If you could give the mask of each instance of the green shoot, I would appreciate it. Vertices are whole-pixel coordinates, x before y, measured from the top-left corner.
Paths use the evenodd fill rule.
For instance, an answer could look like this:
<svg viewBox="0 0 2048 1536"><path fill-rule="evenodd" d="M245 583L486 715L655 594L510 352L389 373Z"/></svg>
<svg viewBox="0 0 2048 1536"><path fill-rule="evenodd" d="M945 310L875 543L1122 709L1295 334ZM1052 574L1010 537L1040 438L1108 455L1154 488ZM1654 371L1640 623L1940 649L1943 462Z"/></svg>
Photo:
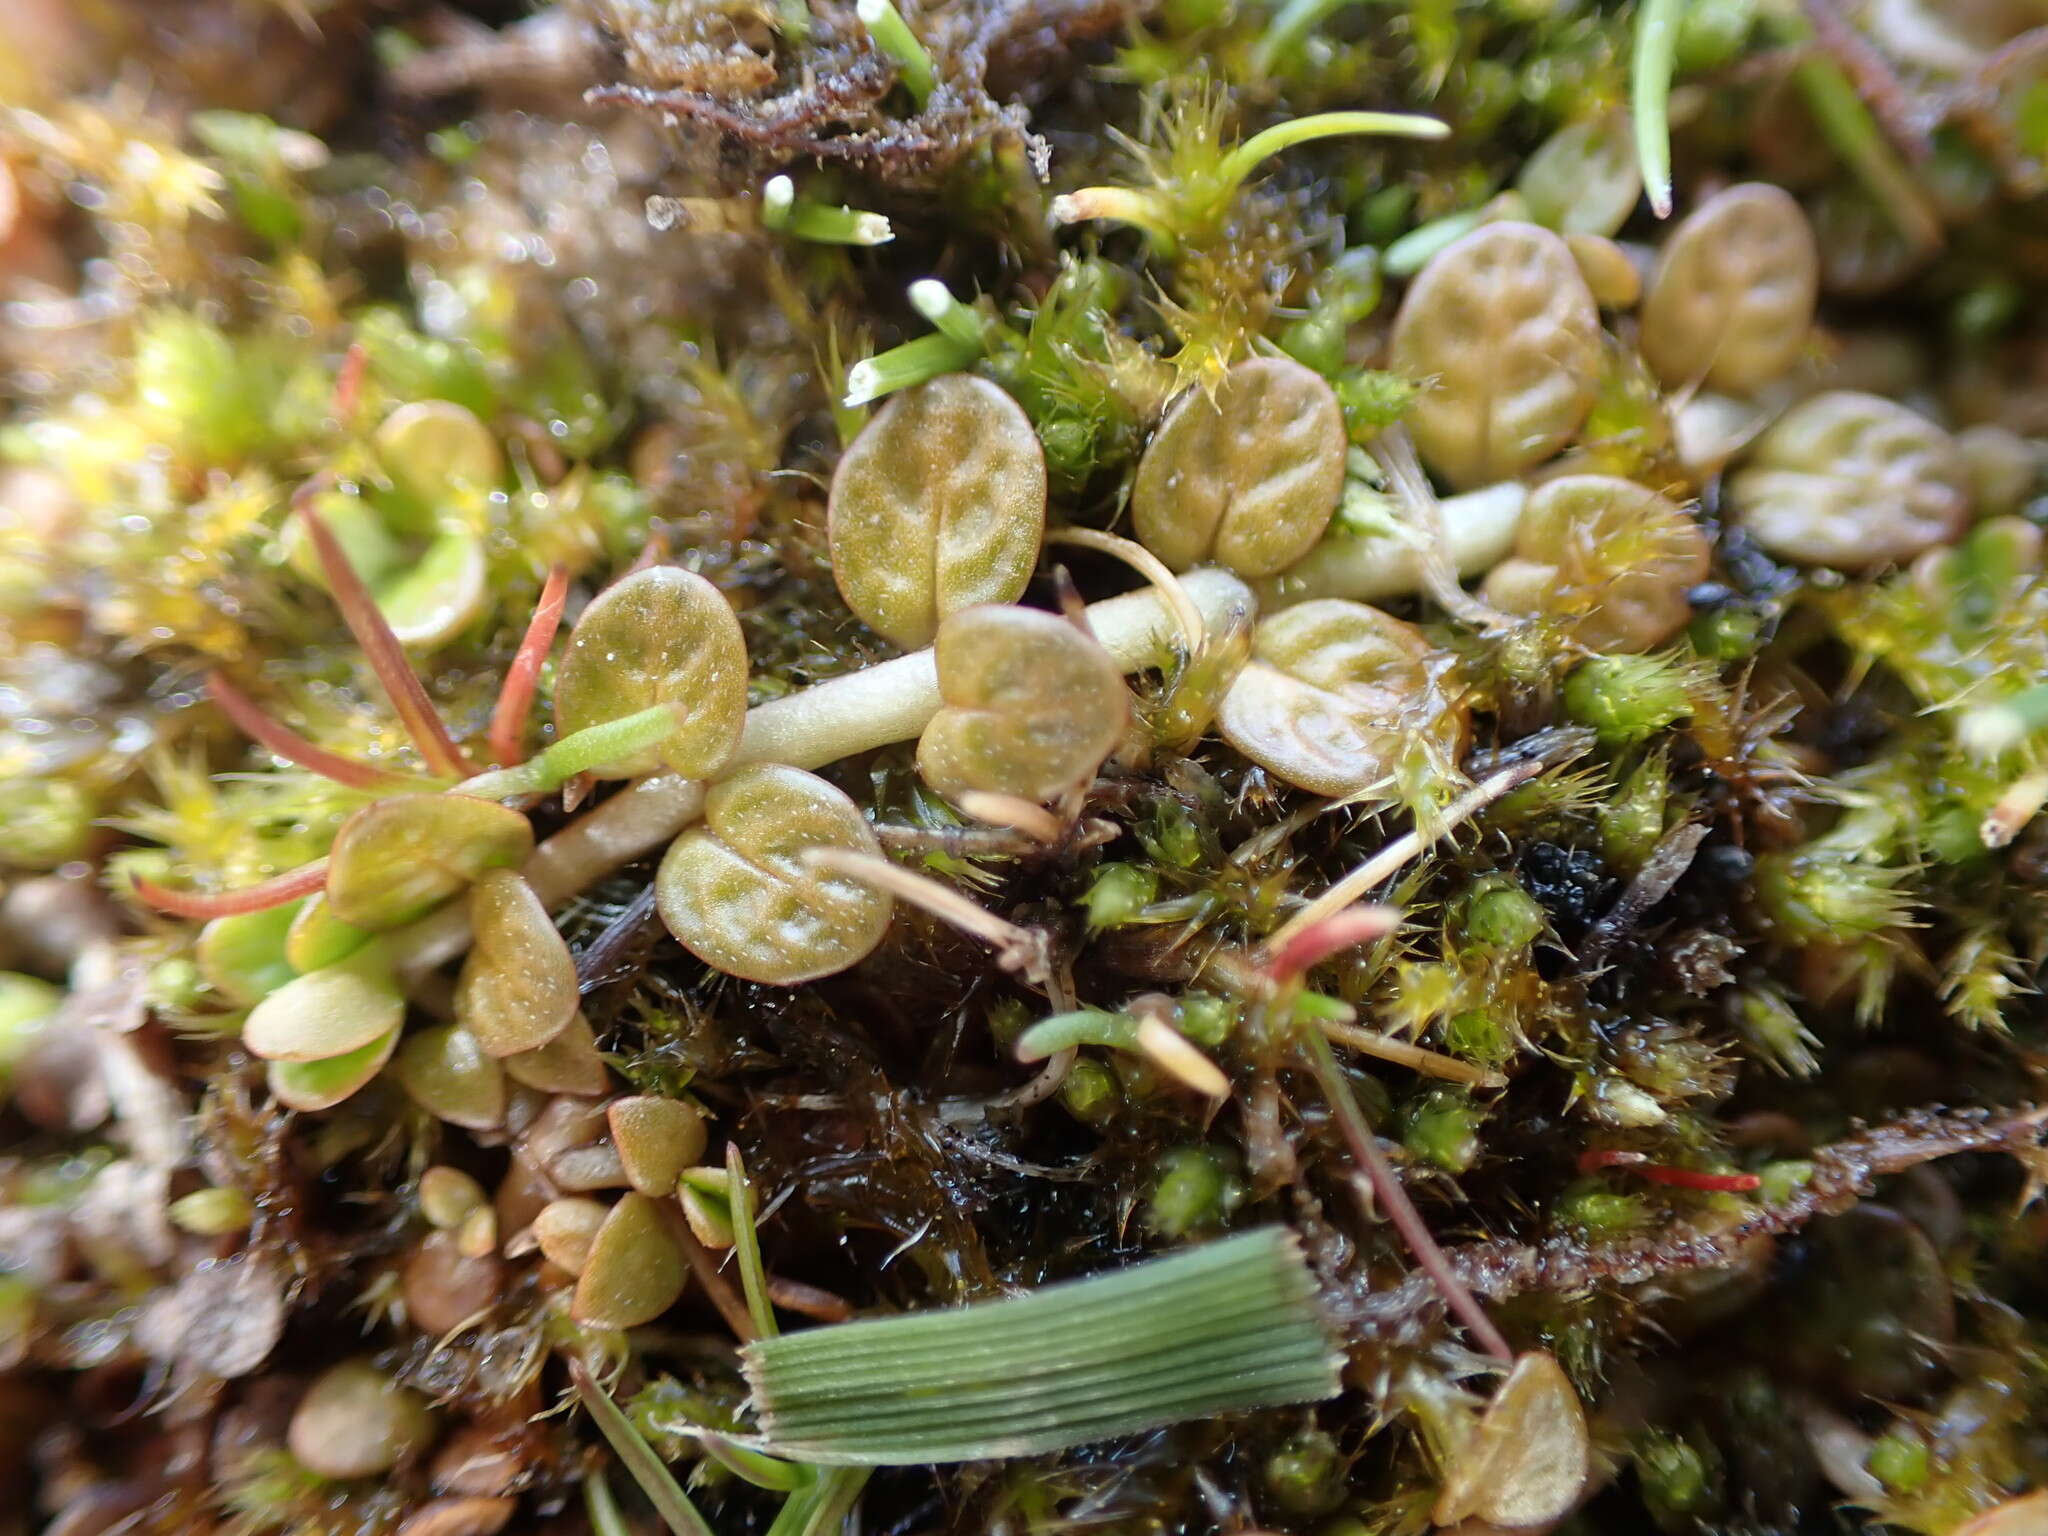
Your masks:
<svg viewBox="0 0 2048 1536"><path fill-rule="evenodd" d="M1803 59L1794 69L1794 80L1829 146L1840 156L1911 248L1924 253L1939 247L1943 238L1940 221L1924 194L1886 140L1882 130L1841 66L1828 56L1820 55Z"/></svg>
<svg viewBox="0 0 2048 1536"><path fill-rule="evenodd" d="M571 1358L567 1365L577 1396L624 1465L638 1483L674 1536L715 1536L712 1527L624 1413L596 1381L582 1361Z"/></svg>
<svg viewBox="0 0 2048 1536"><path fill-rule="evenodd" d="M1407 138L1427 141L1447 139L1450 127L1440 120L1422 115L1363 111L1337 111L1310 115L1284 122L1257 133L1223 158L1220 175L1226 198L1264 160L1285 149L1331 137L1364 135Z"/></svg>
<svg viewBox="0 0 2048 1536"><path fill-rule="evenodd" d="M580 774L662 745L685 724L686 705L658 704L616 720L584 728L562 738L518 766L481 773L457 786L457 792L475 798L501 800L551 792Z"/></svg>
<svg viewBox="0 0 2048 1536"><path fill-rule="evenodd" d="M588 1471L584 1480L584 1494L586 1514L594 1536L631 1536L631 1530L601 1469L593 1468Z"/></svg>
<svg viewBox="0 0 2048 1536"><path fill-rule="evenodd" d="M858 0L855 14L877 48L897 63L902 81L920 108L928 102L936 83L931 55L909 27L891 0Z"/></svg>
<svg viewBox="0 0 2048 1536"><path fill-rule="evenodd" d="M815 243L874 247L894 239L891 222L881 214L815 202L798 197L793 181L787 174L774 176L764 185L761 201L761 219L763 226Z"/></svg>
<svg viewBox="0 0 2048 1536"><path fill-rule="evenodd" d="M734 1234L734 1244L749 1311L759 1338L774 1338L779 1331L768 1296L766 1278L760 1250L751 1188L737 1143L728 1143L726 1154L727 1194Z"/></svg>
<svg viewBox="0 0 2048 1536"><path fill-rule="evenodd" d="M1683 6L1682 0L1641 0L1634 31L1631 68L1631 110L1641 175L1655 214L1661 219L1669 216L1673 206L1668 104Z"/></svg>
<svg viewBox="0 0 2048 1536"><path fill-rule="evenodd" d="M908 295L913 306L942 335L964 346L986 350L987 338L983 319L972 308L956 299L941 281L929 278L916 281L909 286Z"/></svg>
<svg viewBox="0 0 2048 1536"><path fill-rule="evenodd" d="M836 1528L859 1495L870 1474L867 1469L858 1467L837 1467L826 1471L814 1481L794 1493L786 1500L769 1529L768 1536L823 1536L826 1531Z"/></svg>
<svg viewBox="0 0 2048 1536"><path fill-rule="evenodd" d="M1341 1357L1333 1348L1312 1275L1291 1230L1271 1226L1102 1275L970 1307L852 1323L754 1342L741 1355L769 1448L804 1461L841 1466L913 1465L1044 1453L1214 1414L1327 1399L1339 1390Z"/></svg>
<svg viewBox="0 0 2048 1536"><path fill-rule="evenodd" d="M1428 221L1396 239L1386 247L1381 269L1389 276L1403 278L1414 276L1437 253L1470 233L1489 217L1491 205L1482 205Z"/></svg>
<svg viewBox="0 0 2048 1536"><path fill-rule="evenodd" d="M848 408L861 406L946 373L958 372L981 356L980 347L967 345L941 332L918 338L854 364L846 373L846 392L841 403Z"/></svg>

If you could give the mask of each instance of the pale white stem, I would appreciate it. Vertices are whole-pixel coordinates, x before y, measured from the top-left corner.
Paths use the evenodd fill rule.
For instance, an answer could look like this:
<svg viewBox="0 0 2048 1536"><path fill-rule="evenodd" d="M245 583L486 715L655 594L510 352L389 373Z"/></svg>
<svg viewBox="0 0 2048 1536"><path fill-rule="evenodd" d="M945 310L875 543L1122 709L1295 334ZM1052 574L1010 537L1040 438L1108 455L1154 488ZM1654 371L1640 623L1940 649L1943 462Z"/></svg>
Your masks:
<svg viewBox="0 0 2048 1536"><path fill-rule="evenodd" d="M1273 609L1316 598L1345 598L1367 602L1413 593L1424 588L1427 552L1411 539L1389 534L1354 538L1328 537L1292 568L1257 584L1262 607ZM1503 483L1438 502L1444 552L1460 577L1480 576L1510 555L1529 489L1516 481Z"/></svg>
<svg viewBox="0 0 2048 1536"><path fill-rule="evenodd" d="M1505 1087L1506 1079L1499 1073L1357 1025L1328 1020L1319 1022L1317 1027L1334 1043L1380 1060L1407 1067L1425 1075L1485 1088Z"/></svg>
<svg viewBox="0 0 2048 1536"><path fill-rule="evenodd" d="M918 737L942 705L933 653L927 649L827 681L749 710L734 766L765 761L812 769L861 752ZM637 781L539 846L523 870L542 903L553 909L614 870L657 849L701 815L705 785L667 774ZM1126 672L1157 665L1169 658L1180 625L1157 590L1144 589L1090 605L1086 613L1096 637ZM392 937L400 973L415 980L462 954L471 942L466 903L456 902ZM1189 573L1179 584L1211 627L1257 609L1249 587L1227 570L1209 569Z"/></svg>

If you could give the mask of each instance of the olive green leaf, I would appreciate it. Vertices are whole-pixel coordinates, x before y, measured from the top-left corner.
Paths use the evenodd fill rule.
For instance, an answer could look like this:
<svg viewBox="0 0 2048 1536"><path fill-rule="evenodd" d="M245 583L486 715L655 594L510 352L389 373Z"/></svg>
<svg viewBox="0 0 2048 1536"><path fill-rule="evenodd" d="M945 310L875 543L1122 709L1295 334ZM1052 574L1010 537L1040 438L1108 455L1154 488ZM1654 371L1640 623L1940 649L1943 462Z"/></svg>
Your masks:
<svg viewBox="0 0 2048 1536"><path fill-rule="evenodd" d="M543 1047L567 1029L577 1013L580 994L574 959L543 903L520 873L505 868L483 873L470 890L470 910L473 944L457 982L455 1016L489 1055L501 1058Z"/></svg>
<svg viewBox="0 0 2048 1536"><path fill-rule="evenodd" d="M826 845L880 856L879 843L853 800L809 772L775 764L746 766L708 791L703 822L674 840L656 878L658 908L672 934L702 960L730 974L779 985L792 985L843 970L870 954L886 932L893 901L859 881L810 869L801 858L807 849Z"/></svg>
<svg viewBox="0 0 2048 1536"><path fill-rule="evenodd" d="M677 1195L690 1231L708 1249L721 1252L735 1245L736 1237L728 1171L725 1167L700 1166L686 1169L681 1173Z"/></svg>
<svg viewBox="0 0 2048 1536"><path fill-rule="evenodd" d="M402 405L383 420L372 438L382 464L394 484L405 494L430 509L467 490L472 492L496 486L504 474L504 459L494 434L472 411L450 400L425 400Z"/></svg>
<svg viewBox="0 0 2048 1536"><path fill-rule="evenodd" d="M939 628L934 652L943 705L920 737L917 761L923 779L942 795L977 789L1042 802L1086 782L1121 740L1128 721L1129 697L1118 664L1100 644L1062 616L1009 605L978 605L951 615Z"/></svg>
<svg viewBox="0 0 2048 1536"><path fill-rule="evenodd" d="M629 1181L640 1192L662 1199L674 1194L682 1171L700 1159L708 1142L703 1116L692 1103L650 1095L619 1098L607 1106L608 1125Z"/></svg>
<svg viewBox="0 0 2048 1536"><path fill-rule="evenodd" d="M661 1315L681 1295L687 1275L683 1256L660 1203L638 1192L628 1192L612 1208L590 1244L572 1301L571 1316L585 1326L618 1329L640 1326Z"/></svg>
<svg viewBox="0 0 2048 1536"><path fill-rule="evenodd" d="M564 736L669 704L686 708L686 722L659 744L595 769L603 777L639 777L665 768L689 778L712 778L732 759L744 720L749 665L738 620L726 598L705 578L675 566L652 566L624 578L595 598L577 622L557 671L554 702L559 732Z"/></svg>
<svg viewBox="0 0 2048 1536"><path fill-rule="evenodd" d="M1625 111L1611 110L1564 125L1525 160L1516 180L1532 221L1567 236L1578 234L1611 236L1623 226L1641 196L1643 185Z"/></svg>
<svg viewBox="0 0 2048 1536"><path fill-rule="evenodd" d="M1709 548L1702 527L1674 503L1641 485L1612 476L1574 475L1548 481L1532 495L1518 530L1514 555L1490 572L1482 592L1501 611L1562 619L1576 642L1601 652L1638 652L1657 646L1681 628L1692 614L1687 593L1709 573Z"/></svg>
<svg viewBox="0 0 2048 1536"><path fill-rule="evenodd" d="M285 939L284 954L292 969L301 974L311 972L345 957L369 942L374 936L370 931L345 922L334 915L326 894L322 889L299 903Z"/></svg>
<svg viewBox="0 0 2048 1536"><path fill-rule="evenodd" d="M1972 504L1967 466L1950 435L1917 413L1877 395L1831 390L1794 406L1756 442L1746 464L1726 481L1727 502L1741 523L1765 549L1785 560L1857 572L1906 561L1930 547L1955 540L1967 525Z"/></svg>
<svg viewBox="0 0 2048 1536"><path fill-rule="evenodd" d="M1388 364L1396 372L1434 385L1413 405L1408 420L1424 462L1460 490L1521 474L1550 457L1571 440L1593 404L1601 367L1601 335L1596 304L1564 239L1534 224L1504 221L1483 225L1434 256L1412 284L1394 321Z"/></svg>
<svg viewBox="0 0 2048 1536"><path fill-rule="evenodd" d="M507 1098L504 1066L484 1052L474 1036L458 1025L451 1024L417 1031L406 1039L395 1060L393 1074L410 1097L435 1118L470 1130L490 1130L503 1123Z"/></svg>
<svg viewBox="0 0 2048 1536"><path fill-rule="evenodd" d="M299 974L286 957L287 938L303 904L295 902L263 910L211 919L200 931L195 947L195 959L206 981L228 1001L243 1006L252 1006Z"/></svg>
<svg viewBox="0 0 2048 1536"><path fill-rule="evenodd" d="M436 1417L423 1396L399 1384L364 1357L335 1364L313 1382L295 1408L287 1432L287 1444L299 1465L325 1478L359 1478L383 1472L426 1449L435 1433Z"/></svg>
<svg viewBox="0 0 2048 1536"><path fill-rule="evenodd" d="M461 795L414 794L390 797L367 806L343 824L332 847L326 890L332 916L375 932L411 922L462 891L487 870L520 864L533 848L533 831L526 817L506 807Z"/></svg>
<svg viewBox="0 0 2048 1536"><path fill-rule="evenodd" d="M586 1267L598 1233L610 1213L610 1208L600 1201L584 1196L570 1196L551 1201L538 1212L532 1224L534 1238L546 1260L569 1274L580 1276Z"/></svg>
<svg viewBox="0 0 2048 1536"><path fill-rule="evenodd" d="M271 1061L310 1062L343 1056L397 1030L404 1016L404 997L382 945L371 945L336 963L293 980L264 997L251 1011L243 1026L243 1042L253 1054Z"/></svg>
<svg viewBox="0 0 2048 1536"><path fill-rule="evenodd" d="M1229 689L1217 716L1218 730L1233 747L1281 778L1323 796L1353 796L1380 784L1415 751L1433 752L1441 762L1454 763L1465 725L1466 709L1450 686L1446 657L1434 650L1418 629L1369 606L1341 599L1319 599L1285 610L1263 621L1253 635L1252 657Z"/></svg>
<svg viewBox="0 0 2048 1536"><path fill-rule="evenodd" d="M426 649L445 645L474 623L483 611L487 597L487 563L481 539L466 530L448 530L431 539L417 561L372 586L377 605L397 638L405 645Z"/></svg>
<svg viewBox="0 0 2048 1536"><path fill-rule="evenodd" d="M578 1012L568 1026L543 1046L503 1058L503 1067L513 1080L546 1093L591 1097L605 1093L610 1085L609 1073L587 1020Z"/></svg>
<svg viewBox="0 0 2048 1536"><path fill-rule="evenodd" d="M1640 337L1641 353L1666 384L1705 384L1711 389L1741 394L1756 389L1788 372L1806 346L1816 304L1820 262L1813 231L1795 199L1780 188L1761 183L1742 183L1711 197L1677 226L1664 243L1643 304Z"/></svg>
<svg viewBox="0 0 2048 1536"><path fill-rule="evenodd" d="M395 1026L390 1032L352 1051L322 1060L308 1061L272 1060L267 1067L266 1079L274 1097L289 1108L303 1112L322 1112L345 1101L373 1079L391 1057L401 1032Z"/></svg>
<svg viewBox="0 0 2048 1536"><path fill-rule="evenodd" d="M1318 541L1338 505L1344 485L1347 438L1337 395L1321 376L1291 359L1262 356L1230 368L1212 391L1191 387L1170 406L1140 460L1130 498L1136 537L1175 571L1214 562L1248 577L1268 576L1298 561Z"/></svg>
<svg viewBox="0 0 2048 1536"><path fill-rule="evenodd" d="M838 588L851 610L878 633L907 650L930 644L943 618L973 603L1012 602L1021 594L1035 565L1044 529L1047 483L1043 449L1023 409L1001 388L976 376L950 373L893 396L847 448L832 479L827 512L831 557Z"/></svg>
<svg viewBox="0 0 2048 1536"><path fill-rule="evenodd" d="M1456 1525L1474 1517L1493 1526L1516 1529L1554 1524L1572 1509L1585 1486L1589 1463L1589 1439L1584 1409L1573 1386L1553 1356L1542 1351L1521 1354L1491 1402L1448 1461L1445 1479L1431 1519L1440 1526Z"/></svg>

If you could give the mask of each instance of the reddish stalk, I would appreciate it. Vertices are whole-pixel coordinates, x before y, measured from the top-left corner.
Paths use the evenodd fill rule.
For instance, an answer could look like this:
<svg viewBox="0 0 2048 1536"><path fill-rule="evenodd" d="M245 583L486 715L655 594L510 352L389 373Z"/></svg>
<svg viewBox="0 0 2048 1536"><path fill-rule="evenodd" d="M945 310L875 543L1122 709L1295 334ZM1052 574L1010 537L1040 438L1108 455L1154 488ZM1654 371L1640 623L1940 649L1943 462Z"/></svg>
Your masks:
<svg viewBox="0 0 2048 1536"><path fill-rule="evenodd" d="M393 790L417 790L431 786L432 781L370 765L320 748L273 718L218 671L207 676L206 690L230 721L247 736L274 755L345 786L366 791Z"/></svg>
<svg viewBox="0 0 2048 1536"><path fill-rule="evenodd" d="M267 910L320 890L325 882L329 860L323 857L299 868L251 886L213 894L175 890L139 876L133 878L133 889L143 900L156 909L188 920L203 921Z"/></svg>
<svg viewBox="0 0 2048 1536"><path fill-rule="evenodd" d="M1623 1168L1648 1182L1694 1190L1736 1192L1753 1191L1761 1186L1761 1178L1753 1174L1718 1174L1650 1162L1645 1154L1618 1150L1597 1150L1583 1153L1577 1161L1578 1170L1584 1174L1612 1168Z"/></svg>
<svg viewBox="0 0 2048 1536"><path fill-rule="evenodd" d="M358 642L405 729L433 773L456 779L471 777L478 771L454 743L404 654L403 649L339 543L302 488L296 510L305 525L335 601L350 632Z"/></svg>
<svg viewBox="0 0 2048 1536"><path fill-rule="evenodd" d="M566 600L568 573L565 566L558 564L550 569L530 622L507 673L492 718L486 740L495 763L508 768L522 759L522 738L538 687L538 676L558 630Z"/></svg>
<svg viewBox="0 0 2048 1536"><path fill-rule="evenodd" d="M1297 980L1325 959L1348 948L1384 937L1397 929L1403 916L1398 909L1382 905L1355 904L1284 936L1262 962L1261 967L1277 987Z"/></svg>
<svg viewBox="0 0 2048 1536"><path fill-rule="evenodd" d="M361 394L361 387L366 371L368 360L367 348L358 340L348 347L338 371L331 401L331 410L336 420L345 427L353 416Z"/></svg>

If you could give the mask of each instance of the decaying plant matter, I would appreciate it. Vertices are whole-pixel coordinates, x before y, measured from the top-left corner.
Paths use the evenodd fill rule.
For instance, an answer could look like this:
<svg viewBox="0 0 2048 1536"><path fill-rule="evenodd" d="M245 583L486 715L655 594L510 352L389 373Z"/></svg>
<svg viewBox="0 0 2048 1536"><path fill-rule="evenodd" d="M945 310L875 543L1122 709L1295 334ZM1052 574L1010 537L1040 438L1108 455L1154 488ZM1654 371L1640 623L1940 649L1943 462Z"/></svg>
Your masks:
<svg viewBox="0 0 2048 1536"><path fill-rule="evenodd" d="M0 1532L402 1536L1055 1532L2036 1532L2044 1519L2048 636L2040 251L2048 17L2034 0L1503 0L1130 5L1118 0L565 0L526 7L389 0L23 1L0 12L0 1501Z"/></svg>

